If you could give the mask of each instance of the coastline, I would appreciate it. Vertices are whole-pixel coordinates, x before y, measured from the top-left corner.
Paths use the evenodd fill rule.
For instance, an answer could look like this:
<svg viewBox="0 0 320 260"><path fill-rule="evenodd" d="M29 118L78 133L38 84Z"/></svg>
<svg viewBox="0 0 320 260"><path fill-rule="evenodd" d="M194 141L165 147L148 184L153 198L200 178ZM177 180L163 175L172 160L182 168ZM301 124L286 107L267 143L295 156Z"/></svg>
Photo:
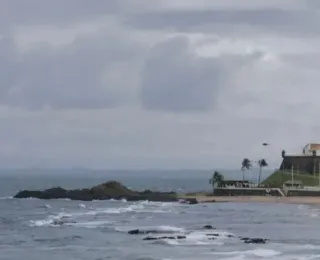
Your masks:
<svg viewBox="0 0 320 260"><path fill-rule="evenodd" d="M196 199L199 203L222 202L226 202L249 203L276 203L297 204L314 204L312 205L319 204L320 206L320 197L286 197L264 196L214 196L194 195L187 195L185 196L181 196L181 198L188 199Z"/></svg>

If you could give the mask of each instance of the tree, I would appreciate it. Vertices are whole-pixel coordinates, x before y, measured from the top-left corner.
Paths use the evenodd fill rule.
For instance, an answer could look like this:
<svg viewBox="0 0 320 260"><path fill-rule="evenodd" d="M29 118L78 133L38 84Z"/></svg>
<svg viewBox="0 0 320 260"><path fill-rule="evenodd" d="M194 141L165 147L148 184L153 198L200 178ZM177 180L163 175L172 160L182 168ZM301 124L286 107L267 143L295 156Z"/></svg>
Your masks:
<svg viewBox="0 0 320 260"><path fill-rule="evenodd" d="M224 176L220 173L217 171L215 171L212 176L212 177L209 181L209 183L212 185L213 191L214 194L214 190L215 186L219 186L218 187L222 185L224 180Z"/></svg>
<svg viewBox="0 0 320 260"><path fill-rule="evenodd" d="M259 176L258 183L260 186L261 177L262 169L263 167L267 167L268 165L268 164L265 159L261 159L258 161L259 169Z"/></svg>
<svg viewBox="0 0 320 260"><path fill-rule="evenodd" d="M241 168L243 180L244 182L244 173L246 170L250 170L252 168L252 164L250 160L248 158L244 158L242 162L242 166Z"/></svg>

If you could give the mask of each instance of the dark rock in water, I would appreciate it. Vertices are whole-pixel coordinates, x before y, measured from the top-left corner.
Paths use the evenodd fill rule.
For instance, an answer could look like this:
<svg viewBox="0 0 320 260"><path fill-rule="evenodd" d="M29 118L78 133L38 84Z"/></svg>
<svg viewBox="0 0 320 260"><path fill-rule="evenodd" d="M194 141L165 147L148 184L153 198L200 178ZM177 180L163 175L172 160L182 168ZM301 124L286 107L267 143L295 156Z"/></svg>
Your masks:
<svg viewBox="0 0 320 260"><path fill-rule="evenodd" d="M150 234L163 234L174 233L174 231L162 230L145 230L136 229L128 231L128 234L133 235Z"/></svg>
<svg viewBox="0 0 320 260"><path fill-rule="evenodd" d="M161 237L146 237L142 239L145 240L161 240L165 239L176 240L186 239L186 236L163 236Z"/></svg>
<svg viewBox="0 0 320 260"><path fill-rule="evenodd" d="M187 199L182 199L178 202L185 204L198 204L199 203L196 198L185 198Z"/></svg>
<svg viewBox="0 0 320 260"><path fill-rule="evenodd" d="M138 229L134 229L136 230L132 230L128 231L128 234L135 235L142 234L146 234L144 233L140 233L142 232Z"/></svg>
<svg viewBox="0 0 320 260"><path fill-rule="evenodd" d="M65 222L61 220L54 220L52 224L55 225L63 225Z"/></svg>
<svg viewBox="0 0 320 260"><path fill-rule="evenodd" d="M60 187L56 187L48 189L42 191L34 190L24 190L17 193L13 198L27 198L50 199L66 199L88 201L97 200L120 199L125 199L128 201L139 201L144 200L164 202L173 202L178 201L176 193L170 192L154 192L149 190L142 192L140 192L129 189L120 183L115 181L111 181L89 188L84 189L66 190Z"/></svg>
<svg viewBox="0 0 320 260"><path fill-rule="evenodd" d="M136 230L132 230L128 231L128 234L134 235L145 234L155 234L158 232L155 230L144 230L134 229Z"/></svg>
<svg viewBox="0 0 320 260"><path fill-rule="evenodd" d="M211 234L206 234L206 236L211 237L216 237L221 236L219 234L215 233Z"/></svg>
<svg viewBox="0 0 320 260"><path fill-rule="evenodd" d="M210 234L206 234L206 236L211 237L217 237L221 235L217 233L212 233ZM229 238L233 238L235 236L231 234L227 234L229 235L225 235Z"/></svg>
<svg viewBox="0 0 320 260"><path fill-rule="evenodd" d="M241 238L241 241L242 239L245 243L250 244L265 244L267 241L267 239L259 238Z"/></svg>
<svg viewBox="0 0 320 260"><path fill-rule="evenodd" d="M207 229L216 229L212 226L210 225L206 225L202 228Z"/></svg>
<svg viewBox="0 0 320 260"><path fill-rule="evenodd" d="M53 220L52 224L56 226L60 226L65 225L77 223L74 221L72 221L60 219L58 220Z"/></svg>

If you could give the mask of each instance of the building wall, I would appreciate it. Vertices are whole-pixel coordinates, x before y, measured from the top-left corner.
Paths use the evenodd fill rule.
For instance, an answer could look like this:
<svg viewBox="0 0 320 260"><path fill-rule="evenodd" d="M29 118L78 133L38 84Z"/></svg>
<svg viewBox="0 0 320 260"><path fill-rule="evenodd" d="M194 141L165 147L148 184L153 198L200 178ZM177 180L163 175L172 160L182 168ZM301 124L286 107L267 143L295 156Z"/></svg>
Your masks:
<svg viewBox="0 0 320 260"><path fill-rule="evenodd" d="M315 173L319 173L320 169L320 156L309 156L303 155L305 156L285 156L280 166L280 170L285 171L291 171L292 165L293 167L294 172L298 172L302 174L307 173L312 175L315 170Z"/></svg>

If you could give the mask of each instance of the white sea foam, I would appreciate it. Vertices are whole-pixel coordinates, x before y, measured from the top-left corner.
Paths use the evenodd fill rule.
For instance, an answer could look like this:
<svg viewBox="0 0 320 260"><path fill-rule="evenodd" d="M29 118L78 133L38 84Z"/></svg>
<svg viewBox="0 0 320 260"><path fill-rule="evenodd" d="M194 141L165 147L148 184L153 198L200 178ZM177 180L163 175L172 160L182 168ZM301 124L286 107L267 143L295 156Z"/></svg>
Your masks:
<svg viewBox="0 0 320 260"><path fill-rule="evenodd" d="M83 204L79 204L78 207L81 208L85 208L87 207Z"/></svg>
<svg viewBox="0 0 320 260"><path fill-rule="evenodd" d="M89 228L93 228L102 227L111 223L112 222L108 221L104 220L105 221L93 221L81 222L67 224L70 226L79 227Z"/></svg>
<svg viewBox="0 0 320 260"><path fill-rule="evenodd" d="M0 197L0 200L4 200L13 199L13 197L11 196L3 196L5 197Z"/></svg>
<svg viewBox="0 0 320 260"><path fill-rule="evenodd" d="M160 226L141 226L143 227L131 226L122 227L116 226L114 228L115 230L121 232L126 232L126 233L131 230L135 230L137 229L143 232L154 231L155 233L168 234L178 234L185 233L186 231L184 228L172 226L158 225Z"/></svg>
<svg viewBox="0 0 320 260"><path fill-rule="evenodd" d="M251 250L246 251L245 253L247 254L251 254L255 256L267 258L281 255L281 252L270 249L258 248L257 249Z"/></svg>
<svg viewBox="0 0 320 260"><path fill-rule="evenodd" d="M240 251L222 252L214 252L210 254L219 255L223 255L227 256L227 255L240 257L245 259L250 256L265 258L272 258L276 256L280 256L282 253L278 251L270 249L260 248L254 248L256 249Z"/></svg>
<svg viewBox="0 0 320 260"><path fill-rule="evenodd" d="M56 224L60 221L63 222L63 220L72 216L71 214L61 213L60 213L56 215L51 215L46 218L47 219L39 220L30 220L29 222L30 226L34 227L51 226L60 226Z"/></svg>
<svg viewBox="0 0 320 260"><path fill-rule="evenodd" d="M144 202L132 204L124 207L117 207L101 208L97 208L93 210L84 213L82 214L89 215L93 215L114 214L121 214L133 212L136 213L161 213L172 212L172 209L170 204L162 204L164 203L157 204L153 204L155 203L149 204L149 203L144 201Z"/></svg>

